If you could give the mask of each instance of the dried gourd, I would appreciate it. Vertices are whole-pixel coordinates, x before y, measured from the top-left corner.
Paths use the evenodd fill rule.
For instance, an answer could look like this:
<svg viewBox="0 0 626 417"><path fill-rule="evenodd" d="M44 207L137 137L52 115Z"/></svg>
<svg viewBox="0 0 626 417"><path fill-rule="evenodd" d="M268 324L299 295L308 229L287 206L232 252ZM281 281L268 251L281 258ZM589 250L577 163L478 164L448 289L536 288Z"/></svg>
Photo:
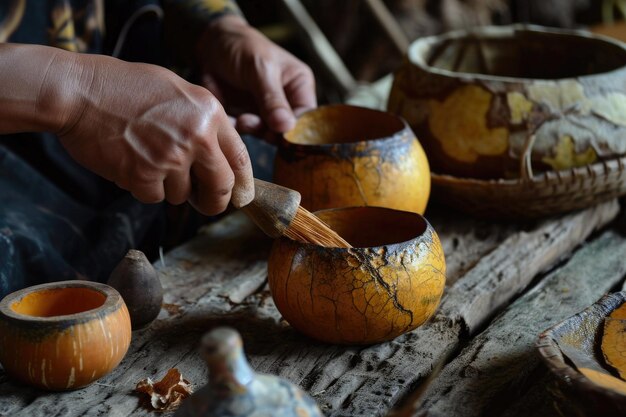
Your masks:
<svg viewBox="0 0 626 417"><path fill-rule="evenodd" d="M609 316L610 318L615 319L619 319L626 320L626 303L613 311Z"/></svg>
<svg viewBox="0 0 626 417"><path fill-rule="evenodd" d="M268 262L268 281L275 304L288 323L308 336L328 343L349 344L370 344L390 340L421 325L433 315L440 301L445 284L445 259L439 238L429 223L418 214L378 207L354 207L320 211L315 214L352 244L354 248L325 248L284 238L275 241Z"/></svg>
<svg viewBox="0 0 626 417"><path fill-rule="evenodd" d="M147 326L156 318L160 311L163 299L163 290L159 279L158 274L143 252L131 249L112 272L106 283L116 289L122 296L128 308L133 331Z"/></svg>
<svg viewBox="0 0 626 417"><path fill-rule="evenodd" d="M104 284L78 280L71 280L33 286L11 293L0 302L0 361L6 373L18 380L42 389L58 391L71 390L86 386L115 369L126 354L131 340L131 323L127 308L118 292Z"/></svg>
<svg viewBox="0 0 626 417"><path fill-rule="evenodd" d="M613 312L609 317L605 318L604 329L601 346L604 357L607 363L618 371L621 378L626 380L626 303Z"/></svg>
<svg viewBox="0 0 626 417"><path fill-rule="evenodd" d="M595 370L587 368L577 368L580 372L597 385L620 393L626 395L626 382L623 381L607 373L605 373Z"/></svg>

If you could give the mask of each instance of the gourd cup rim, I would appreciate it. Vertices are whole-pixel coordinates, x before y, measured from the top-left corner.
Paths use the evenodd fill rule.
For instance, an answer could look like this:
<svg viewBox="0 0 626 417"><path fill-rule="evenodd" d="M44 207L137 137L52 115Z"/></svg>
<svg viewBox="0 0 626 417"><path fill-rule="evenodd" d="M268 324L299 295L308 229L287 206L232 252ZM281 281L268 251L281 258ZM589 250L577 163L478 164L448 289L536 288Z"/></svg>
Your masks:
<svg viewBox="0 0 626 417"><path fill-rule="evenodd" d="M315 248L323 251L336 252L358 251L399 250L408 245L414 245L421 240L430 240L435 232L432 226L425 217L415 212L400 210L386 207L374 206L349 206L345 207L332 208L315 211L314 214L345 238L352 244L353 248L324 247L309 243L294 241L284 236L280 240L286 240L302 247ZM363 243L372 238L371 244L359 244L360 241L351 236L343 236L342 232L352 234L352 227L375 229L382 230L381 235L370 235L371 237L363 237L359 234L358 239L363 239ZM353 223L347 225L347 230L341 230L340 222L346 219ZM399 237L398 239L387 239L378 237L386 233ZM364 223L356 222L358 220L368 220Z"/></svg>
<svg viewBox="0 0 626 417"><path fill-rule="evenodd" d="M42 284L28 287L9 294L0 301L0 320L6 320L39 327L73 325L86 322L94 319L102 317L118 309L124 302L120 294L114 288L102 283L82 280L69 280ZM15 306L24 300L24 298L32 294L50 291L62 291L67 289L82 289L100 294L105 297L101 303L97 301L94 303L93 308L89 308L68 314L64 314L45 316L31 315L15 311Z"/></svg>
<svg viewBox="0 0 626 417"><path fill-rule="evenodd" d="M366 144L379 145L382 141L387 143L395 139L404 139L407 135L414 136L407 123L402 117L389 112L348 104L332 104L317 107L304 113L299 116L294 127L282 135L279 142L279 149L292 149L310 152L316 149L327 151L339 148L347 148L351 149ZM337 135L331 140L324 135ZM317 123L320 119L323 123Z"/></svg>

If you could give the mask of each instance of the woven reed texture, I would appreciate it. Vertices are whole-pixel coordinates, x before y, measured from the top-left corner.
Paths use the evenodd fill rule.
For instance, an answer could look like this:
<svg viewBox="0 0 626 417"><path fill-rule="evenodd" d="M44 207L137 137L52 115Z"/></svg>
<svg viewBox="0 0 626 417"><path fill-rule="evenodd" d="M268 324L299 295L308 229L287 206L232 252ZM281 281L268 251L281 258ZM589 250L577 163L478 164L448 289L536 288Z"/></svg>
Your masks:
<svg viewBox="0 0 626 417"><path fill-rule="evenodd" d="M582 209L626 194L626 156L581 167L560 171L548 171L526 179L508 179L488 180L461 178L433 173L432 178L434 198L456 209L481 217L514 218L535 218Z"/></svg>

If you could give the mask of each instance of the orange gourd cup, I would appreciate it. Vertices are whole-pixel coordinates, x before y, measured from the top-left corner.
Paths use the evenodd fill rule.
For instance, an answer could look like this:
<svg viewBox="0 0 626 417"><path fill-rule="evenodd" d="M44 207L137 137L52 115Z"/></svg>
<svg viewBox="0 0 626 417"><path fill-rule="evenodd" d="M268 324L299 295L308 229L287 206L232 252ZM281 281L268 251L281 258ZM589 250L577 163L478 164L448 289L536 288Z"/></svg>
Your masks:
<svg viewBox="0 0 626 417"><path fill-rule="evenodd" d="M25 383L48 390L70 390L85 386L107 374L117 366L126 354L131 340L131 330L129 313L120 294L110 286L99 283L76 280L37 285L10 294L0 301L0 362L9 375Z"/></svg>
<svg viewBox="0 0 626 417"><path fill-rule="evenodd" d="M332 248L294 241L284 237L275 241L271 251L268 266L268 281L275 304L285 319L295 328L306 335L325 342L344 344L369 344L390 340L423 324L435 311L440 301L445 285L445 259L439 239L431 225L419 214L378 207L353 207L318 211L316 215L352 244L354 248Z"/></svg>
<svg viewBox="0 0 626 417"><path fill-rule="evenodd" d="M403 119L393 114L371 109L349 105L332 105L320 107L303 114L298 120L294 128L285 134L279 145L274 167L274 183L299 191L302 197L301 205L311 211L332 208L354 206L375 206L386 207L423 214L429 198L431 181L429 164L423 149L416 137Z"/></svg>

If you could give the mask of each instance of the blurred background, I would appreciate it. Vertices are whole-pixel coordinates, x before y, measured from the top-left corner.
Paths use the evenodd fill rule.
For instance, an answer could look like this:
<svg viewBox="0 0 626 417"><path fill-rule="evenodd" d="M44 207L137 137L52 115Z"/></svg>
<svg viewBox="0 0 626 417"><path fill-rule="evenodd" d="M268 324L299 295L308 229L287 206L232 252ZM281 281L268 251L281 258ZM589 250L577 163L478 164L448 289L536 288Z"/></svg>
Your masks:
<svg viewBox="0 0 626 417"><path fill-rule="evenodd" d="M621 22L626 14L626 0L342 0L237 0L250 23L260 29L269 37L311 65L316 75L320 103L331 103L349 100L362 92L359 88L383 79L399 67L408 43L418 38L456 29L462 29L491 24L498 25L517 23L529 23L554 27L584 29L626 39L626 29Z"/></svg>

